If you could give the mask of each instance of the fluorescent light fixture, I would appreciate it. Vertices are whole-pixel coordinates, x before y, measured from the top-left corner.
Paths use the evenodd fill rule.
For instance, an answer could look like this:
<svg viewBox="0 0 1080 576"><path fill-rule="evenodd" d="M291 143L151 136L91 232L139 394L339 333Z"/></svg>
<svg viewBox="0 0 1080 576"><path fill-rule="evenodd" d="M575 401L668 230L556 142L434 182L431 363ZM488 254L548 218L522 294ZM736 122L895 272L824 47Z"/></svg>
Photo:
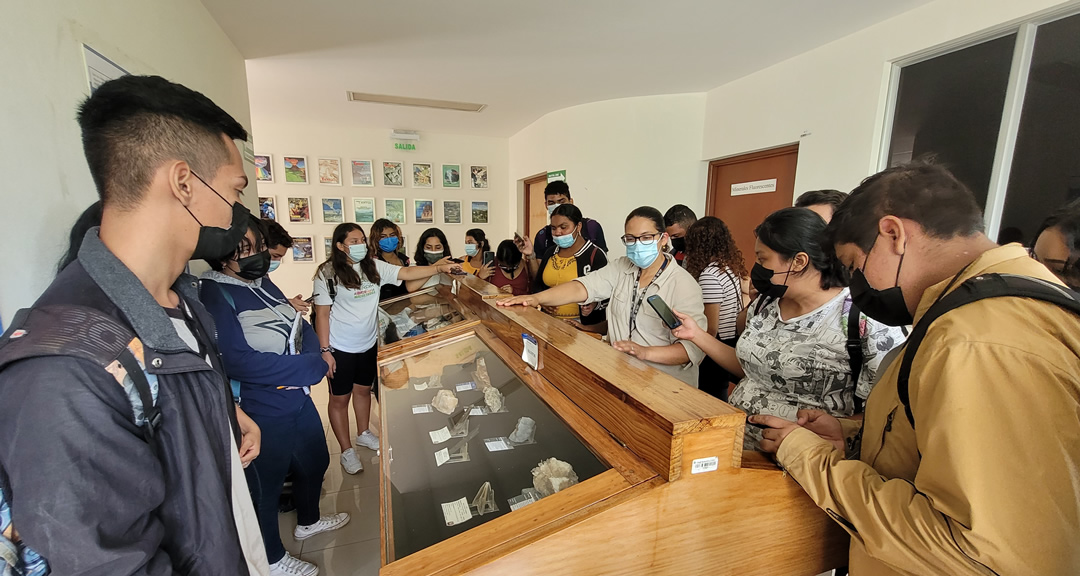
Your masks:
<svg viewBox="0 0 1080 576"><path fill-rule="evenodd" d="M420 141L420 135L417 131L399 130L393 130L391 134L391 139L404 140L409 140Z"/></svg>
<svg viewBox="0 0 1080 576"><path fill-rule="evenodd" d="M486 108L486 104L481 104L461 102L383 95L347 91L347 101L398 105L470 112L479 112Z"/></svg>

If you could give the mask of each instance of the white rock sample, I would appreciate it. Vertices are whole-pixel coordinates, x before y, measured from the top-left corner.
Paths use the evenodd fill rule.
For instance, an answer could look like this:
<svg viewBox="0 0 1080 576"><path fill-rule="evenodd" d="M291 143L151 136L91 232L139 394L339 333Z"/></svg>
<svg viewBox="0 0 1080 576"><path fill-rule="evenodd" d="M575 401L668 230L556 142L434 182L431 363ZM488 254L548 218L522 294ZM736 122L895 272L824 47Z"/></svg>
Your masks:
<svg viewBox="0 0 1080 576"><path fill-rule="evenodd" d="M476 361L476 369L474 375L475 380L478 388L483 389L491 387L491 382L486 365L486 360L482 357L478 357Z"/></svg>
<svg viewBox="0 0 1080 576"><path fill-rule="evenodd" d="M535 430L535 421L528 417L520 417L513 432L510 434L509 439L518 444L525 444L533 441Z"/></svg>
<svg viewBox="0 0 1080 576"><path fill-rule="evenodd" d="M504 403L504 398L502 393L495 387L488 387L484 389L484 399L485 403L491 412L499 412L503 409Z"/></svg>
<svg viewBox="0 0 1080 576"><path fill-rule="evenodd" d="M452 414L458 405L458 399L453 391L448 389L438 390L431 403L436 410L448 415Z"/></svg>
<svg viewBox="0 0 1080 576"><path fill-rule="evenodd" d="M542 462L532 470L534 488L544 497L549 496L573 485L578 483L578 478L571 465L555 458L551 458Z"/></svg>

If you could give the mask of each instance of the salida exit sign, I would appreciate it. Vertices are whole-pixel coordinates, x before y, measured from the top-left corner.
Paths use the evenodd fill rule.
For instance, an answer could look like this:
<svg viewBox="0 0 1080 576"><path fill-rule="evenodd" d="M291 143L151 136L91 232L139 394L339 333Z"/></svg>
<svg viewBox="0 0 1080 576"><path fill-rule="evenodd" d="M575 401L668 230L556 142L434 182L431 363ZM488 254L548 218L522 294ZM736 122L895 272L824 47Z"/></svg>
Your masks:
<svg viewBox="0 0 1080 576"><path fill-rule="evenodd" d="M397 150L415 151L416 147L414 143L400 142L395 142L393 147Z"/></svg>

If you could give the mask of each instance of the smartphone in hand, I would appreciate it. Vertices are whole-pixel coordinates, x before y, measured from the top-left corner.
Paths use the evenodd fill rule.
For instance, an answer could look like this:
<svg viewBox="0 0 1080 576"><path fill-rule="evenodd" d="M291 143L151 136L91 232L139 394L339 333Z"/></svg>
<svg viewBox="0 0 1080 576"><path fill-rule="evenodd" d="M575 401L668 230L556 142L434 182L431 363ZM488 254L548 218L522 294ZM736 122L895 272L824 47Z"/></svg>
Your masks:
<svg viewBox="0 0 1080 576"><path fill-rule="evenodd" d="M670 330L680 326L682 322L678 320L668 306L659 295L648 296L647 301L664 322Z"/></svg>
<svg viewBox="0 0 1080 576"><path fill-rule="evenodd" d="M483 265L488 266L493 265L495 257L495 253L492 251L485 251L483 254Z"/></svg>

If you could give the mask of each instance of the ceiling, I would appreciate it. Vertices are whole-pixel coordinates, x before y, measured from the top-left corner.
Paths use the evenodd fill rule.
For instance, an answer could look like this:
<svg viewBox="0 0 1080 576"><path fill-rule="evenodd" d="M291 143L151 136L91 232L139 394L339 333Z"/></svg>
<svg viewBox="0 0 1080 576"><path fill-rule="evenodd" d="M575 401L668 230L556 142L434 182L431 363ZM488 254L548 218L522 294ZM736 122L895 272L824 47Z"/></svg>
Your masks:
<svg viewBox="0 0 1080 576"><path fill-rule="evenodd" d="M327 118L357 126L509 137L548 112L584 103L624 97L706 91L928 2L924 0L557 0L306 0L201 0L247 60L252 113L289 111L298 121L327 122ZM485 103L488 107L479 114L346 102L346 90L392 95Z"/></svg>

